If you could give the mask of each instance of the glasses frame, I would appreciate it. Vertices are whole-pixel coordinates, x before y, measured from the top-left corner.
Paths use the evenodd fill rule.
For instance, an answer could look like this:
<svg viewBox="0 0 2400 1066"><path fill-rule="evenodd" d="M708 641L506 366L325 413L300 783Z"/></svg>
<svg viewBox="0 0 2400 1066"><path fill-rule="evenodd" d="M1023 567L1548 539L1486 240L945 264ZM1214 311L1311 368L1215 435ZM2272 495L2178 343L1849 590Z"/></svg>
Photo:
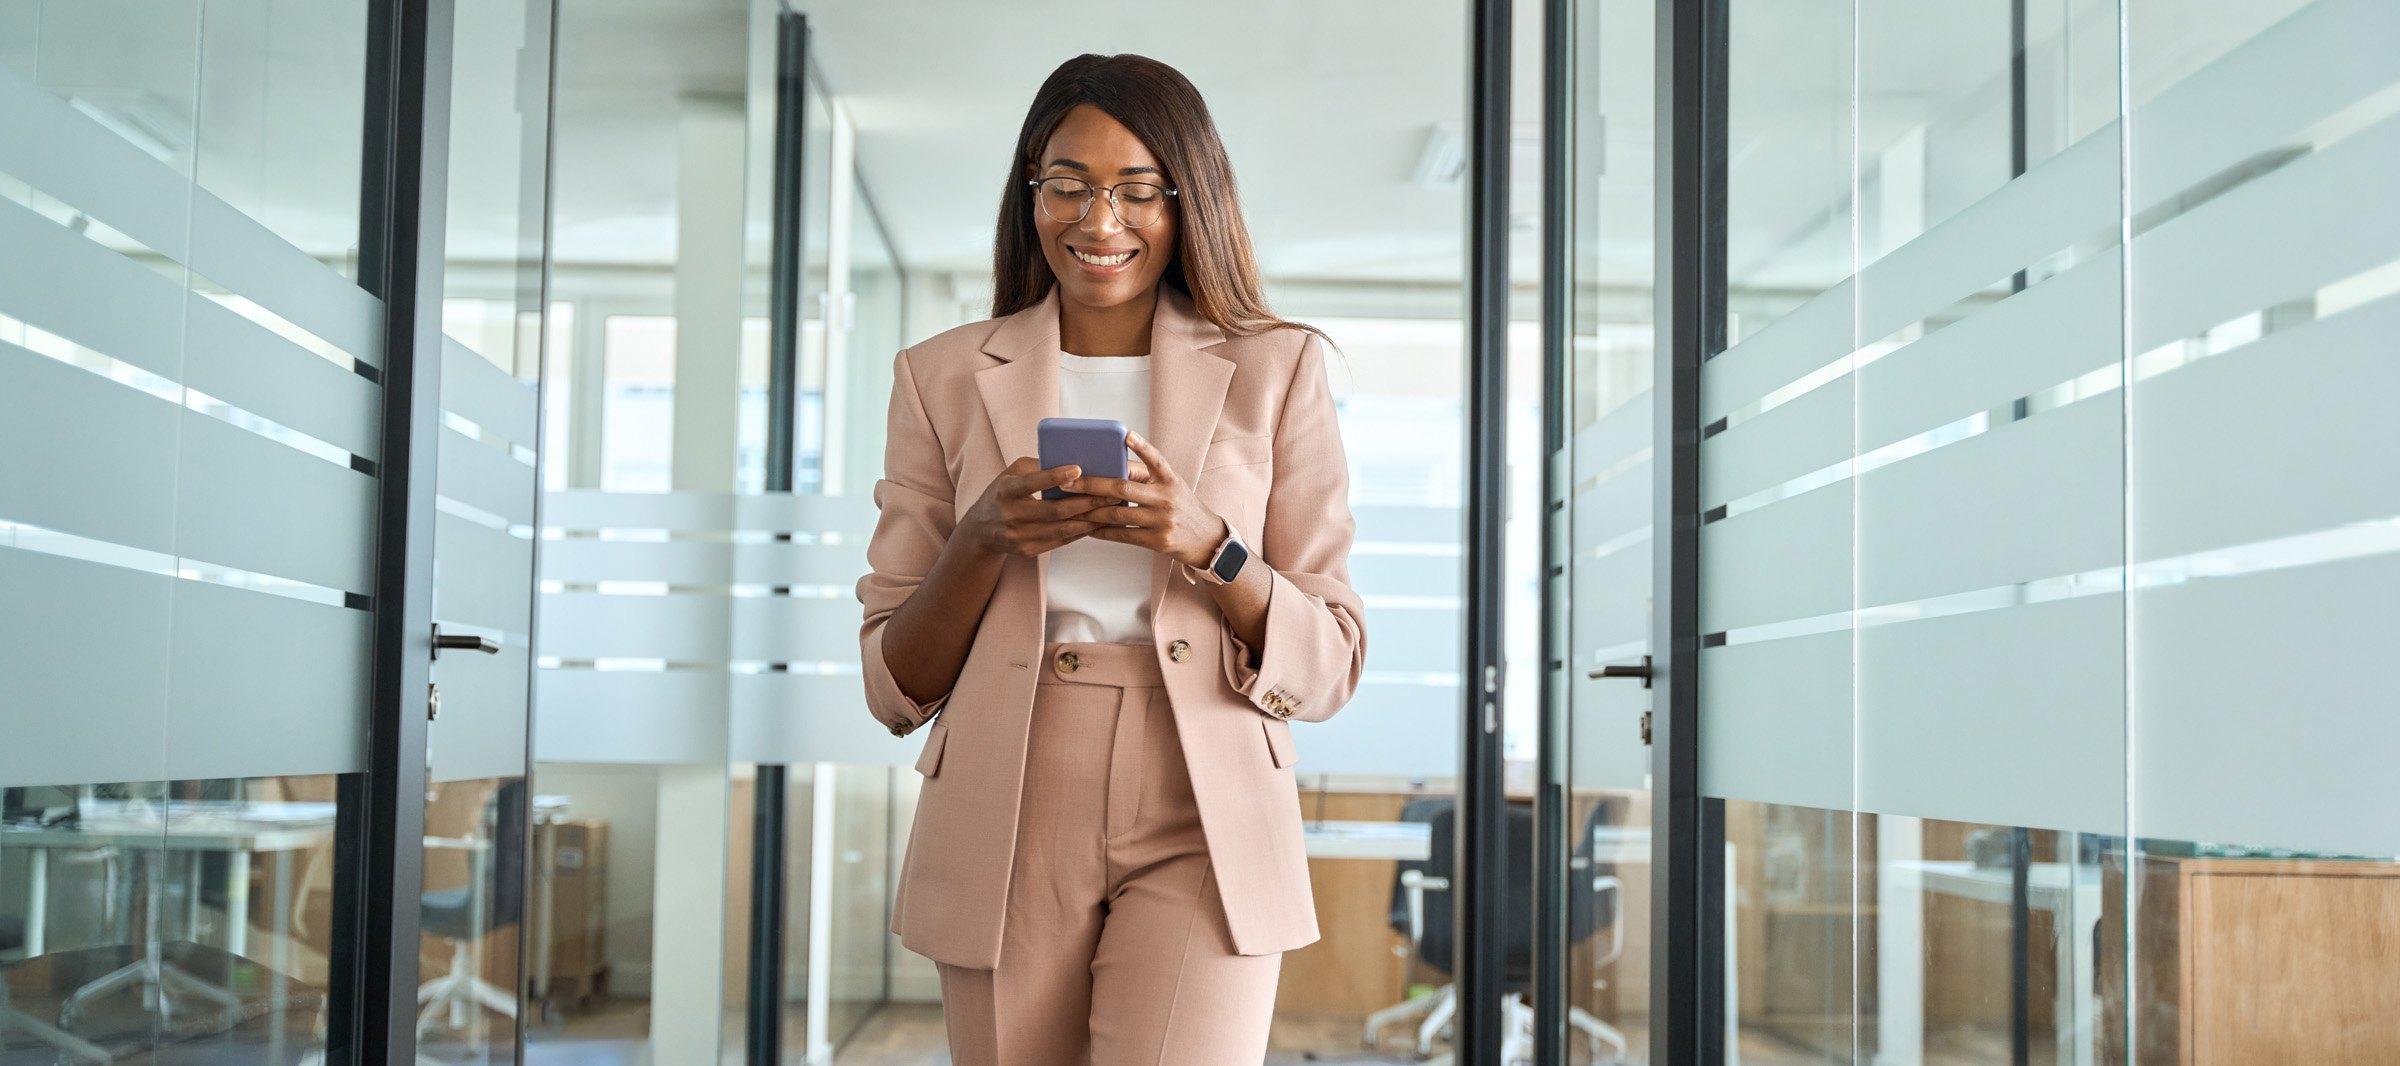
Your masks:
<svg viewBox="0 0 2400 1066"><path fill-rule="evenodd" d="M1099 197L1086 201L1082 213L1072 220L1062 220L1050 214L1039 192L1040 186L1051 180L1069 180L1081 182L1094 190L1104 192L1113 217L1127 229L1143 229L1154 223L1136 224L1127 219L1118 202L1117 189L1125 185L1141 184L1162 190L1169 202L1179 195L1179 188L1154 182L1134 180L1104 186L1070 175L1054 175L1046 177L1027 180L1026 184L1033 193L1036 209L1045 216L1064 225L1076 225L1088 218L1091 206Z"/></svg>

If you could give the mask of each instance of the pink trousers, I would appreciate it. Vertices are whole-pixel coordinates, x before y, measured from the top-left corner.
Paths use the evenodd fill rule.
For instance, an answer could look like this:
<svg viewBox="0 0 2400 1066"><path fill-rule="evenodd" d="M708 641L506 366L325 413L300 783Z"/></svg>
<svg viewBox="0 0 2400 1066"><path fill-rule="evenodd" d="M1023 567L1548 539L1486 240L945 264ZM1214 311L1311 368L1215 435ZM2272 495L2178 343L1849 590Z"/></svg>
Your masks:
<svg viewBox="0 0 2400 1066"><path fill-rule="evenodd" d="M999 962L995 970L939 966L951 1055L959 1066L1122 1066L1161 1064L1239 1066L1264 1060L1282 956L1237 955L1227 927L1155 649L1145 643L1050 642L1046 647L1033 709L1020 821Z"/></svg>

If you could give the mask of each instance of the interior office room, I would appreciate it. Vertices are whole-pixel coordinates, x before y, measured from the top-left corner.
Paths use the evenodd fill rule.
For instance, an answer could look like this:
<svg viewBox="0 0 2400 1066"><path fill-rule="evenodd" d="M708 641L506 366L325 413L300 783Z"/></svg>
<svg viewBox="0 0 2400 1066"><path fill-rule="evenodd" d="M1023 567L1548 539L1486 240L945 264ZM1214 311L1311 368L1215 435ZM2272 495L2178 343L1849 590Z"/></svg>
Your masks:
<svg viewBox="0 0 2400 1066"><path fill-rule="evenodd" d="M1055 65L1080 53L1141 53L1188 74L1221 131L1273 311L1324 331L1355 530L1347 566L1369 633L1359 684L1339 717L1292 724L1289 764L1319 938L1282 956L1265 1062L2020 1066L2400 1062L2400 674L2400 434L2400 320L2400 10L2384 0L1232 0L1147 3L785 0L0 0L0 1063L952 1063L940 972L890 931L930 747L870 716L859 634L898 351L992 315L994 204L1027 103Z"/></svg>

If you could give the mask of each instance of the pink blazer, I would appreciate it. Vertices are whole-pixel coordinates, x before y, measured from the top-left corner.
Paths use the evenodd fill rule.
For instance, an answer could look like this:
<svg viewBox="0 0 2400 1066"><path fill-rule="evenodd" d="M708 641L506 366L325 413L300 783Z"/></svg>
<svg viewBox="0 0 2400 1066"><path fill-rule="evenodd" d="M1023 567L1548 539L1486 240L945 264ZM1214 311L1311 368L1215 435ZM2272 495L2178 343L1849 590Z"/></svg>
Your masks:
<svg viewBox="0 0 2400 1066"><path fill-rule="evenodd" d="M1288 720L1323 721L1345 705L1360 679L1365 653L1364 607L1347 579L1354 524L1347 502L1347 465L1317 337L1294 329L1233 338L1195 313L1187 295L1164 285L1153 321L1151 440L1206 504L1223 515L1273 573L1264 643L1256 670L1206 590L1171 573L1175 564L1159 555L1150 578L1154 640L1232 936L1242 954L1274 954L1318 939L1304 850ZM1007 560L954 690L922 705L899 690L886 661L885 624L926 575L956 522L1014 457L1037 455L1036 422L1058 413L1059 331L1055 294L1009 317L956 327L897 354L883 475L873 489L880 517L867 552L872 572L860 581L862 662L868 709L898 737L930 725L917 768L925 778L902 868L891 926L908 948L938 961L980 969L997 966L1020 807L1029 724L1044 635L1047 556Z"/></svg>

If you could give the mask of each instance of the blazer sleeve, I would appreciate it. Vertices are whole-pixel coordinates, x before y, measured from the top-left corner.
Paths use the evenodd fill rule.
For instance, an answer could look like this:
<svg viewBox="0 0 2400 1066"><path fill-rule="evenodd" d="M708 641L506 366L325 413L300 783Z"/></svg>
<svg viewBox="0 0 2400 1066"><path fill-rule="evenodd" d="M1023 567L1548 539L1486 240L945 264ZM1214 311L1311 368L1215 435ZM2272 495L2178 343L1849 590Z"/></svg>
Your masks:
<svg viewBox="0 0 2400 1066"><path fill-rule="evenodd" d="M857 584L856 593L865 610L861 634L861 665L869 711L896 736L903 736L930 721L948 703L949 693L922 704L901 691L890 669L883 640L889 618L919 587L938 557L955 523L953 492L942 449L919 395L907 349L895 356L886 439L884 473L872 489L879 516L866 552L870 570Z"/></svg>
<svg viewBox="0 0 2400 1066"><path fill-rule="evenodd" d="M1363 672L1365 648L1364 604L1349 583L1348 560L1356 527L1349 505L1346 455L1325 370L1322 339L1306 333L1273 438L1273 476L1256 556L1269 567L1271 582L1263 647L1252 649L1225 623L1224 673L1229 684L1263 712L1274 717L1314 722L1328 719L1350 700Z"/></svg>

